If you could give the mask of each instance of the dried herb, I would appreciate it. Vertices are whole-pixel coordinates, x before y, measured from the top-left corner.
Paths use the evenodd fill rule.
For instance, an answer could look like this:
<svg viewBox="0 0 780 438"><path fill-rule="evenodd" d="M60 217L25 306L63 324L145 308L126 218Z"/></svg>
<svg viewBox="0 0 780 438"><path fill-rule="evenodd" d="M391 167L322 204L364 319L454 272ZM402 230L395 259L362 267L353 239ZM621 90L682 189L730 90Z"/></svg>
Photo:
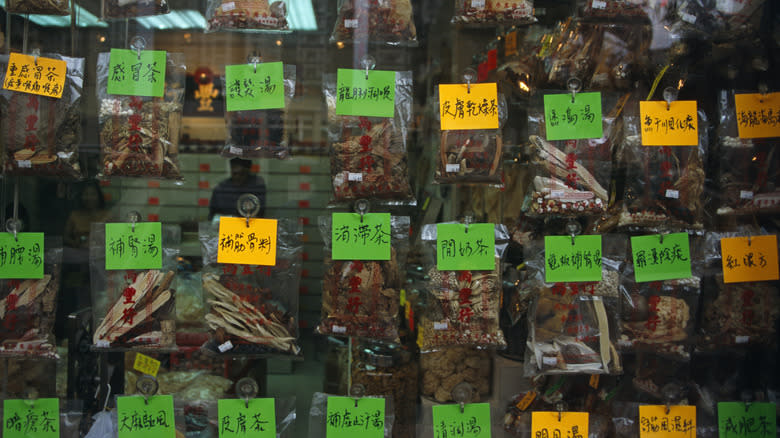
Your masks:
<svg viewBox="0 0 780 438"><path fill-rule="evenodd" d="M467 347L453 347L435 351L428 352L421 354L422 394L431 397L439 403L452 401L452 391L455 386L463 382L470 384L474 389L471 400L466 402L476 402L487 399L491 393L491 382L492 358L488 350L479 350Z"/></svg>
<svg viewBox="0 0 780 438"><path fill-rule="evenodd" d="M134 18L140 16L145 16L165 14L170 12L169 6L167 0L147 0L143 1L123 0L102 0L102 17L105 19L115 19Z"/></svg>
<svg viewBox="0 0 780 438"><path fill-rule="evenodd" d="M502 140L498 131L490 130L449 130L441 132L441 143L439 151L438 166L435 175L435 182L448 184L455 183L501 183L501 173L500 169L502 153Z"/></svg>
<svg viewBox="0 0 780 438"><path fill-rule="evenodd" d="M512 1L498 0L485 0L483 8L474 8L472 0L455 0L455 14L452 21L456 23L475 24L496 24L503 23L515 25L532 23L536 21L534 14L534 4L532 0L516 0Z"/></svg>
<svg viewBox="0 0 780 438"><path fill-rule="evenodd" d="M23 14L66 15L70 15L69 0L7 0L6 8L8 13Z"/></svg>
<svg viewBox="0 0 780 438"><path fill-rule="evenodd" d="M367 40L371 42L380 42L390 44L417 44L416 29L413 19L412 6L410 0L371 0L367 1L353 0L340 0L337 19L331 38L331 42L358 42Z"/></svg>
<svg viewBox="0 0 780 438"><path fill-rule="evenodd" d="M248 29L247 30L267 29L272 30L285 30L289 27L286 18L286 6L284 1L256 0L210 0L207 8L208 31Z"/></svg>

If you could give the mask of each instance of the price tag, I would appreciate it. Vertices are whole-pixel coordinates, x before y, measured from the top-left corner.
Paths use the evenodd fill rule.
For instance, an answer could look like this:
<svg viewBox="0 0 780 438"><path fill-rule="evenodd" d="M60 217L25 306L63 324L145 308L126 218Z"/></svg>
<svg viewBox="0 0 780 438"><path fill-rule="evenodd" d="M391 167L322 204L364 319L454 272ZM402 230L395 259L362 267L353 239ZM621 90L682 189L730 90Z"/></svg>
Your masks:
<svg viewBox="0 0 780 438"><path fill-rule="evenodd" d="M111 49L108 75L107 94L141 96L162 97L164 92L166 69L166 51L141 51L140 56L136 50L116 49Z"/></svg>
<svg viewBox="0 0 780 438"><path fill-rule="evenodd" d="M327 404L326 438L384 438L385 398L359 398L356 405L354 397L328 397Z"/></svg>
<svg viewBox="0 0 780 438"><path fill-rule="evenodd" d="M531 436L540 437L588 438L588 428L589 414L586 412L561 412L559 418L559 412L541 411L536 412L532 412L532 427Z"/></svg>
<svg viewBox="0 0 780 438"><path fill-rule="evenodd" d="M442 130L499 129L497 84L493 83L485 83L483 84L471 84L470 88L465 84L439 84L440 125Z"/></svg>
<svg viewBox="0 0 780 438"><path fill-rule="evenodd" d="M566 94L552 94L544 95L545 121L547 140L567 140L601 138L603 134L601 96L600 92L592 92L588 93L576 93L573 101L570 93Z"/></svg>
<svg viewBox="0 0 780 438"><path fill-rule="evenodd" d="M39 279L43 278L44 272L44 237L43 233L17 233L16 239L12 233L0 233L0 279Z"/></svg>
<svg viewBox="0 0 780 438"><path fill-rule="evenodd" d="M482 224L437 224L437 269L441 271L464 270L495 270L495 245L494 224Z"/></svg>
<svg viewBox="0 0 780 438"><path fill-rule="evenodd" d="M699 144L697 105L697 101L673 101L667 110L667 101L640 101L640 116L642 144L646 146L695 146Z"/></svg>
<svg viewBox="0 0 780 438"><path fill-rule="evenodd" d="M347 115L381 117L393 117L395 109L395 81L396 73L392 71L369 70L367 79L365 70L345 69L337 69L337 90L336 115Z"/></svg>
<svg viewBox="0 0 780 438"><path fill-rule="evenodd" d="M60 438L59 398L44 398L34 400L9 399L3 400L3 438Z"/></svg>
<svg viewBox="0 0 780 438"><path fill-rule="evenodd" d="M445 167L445 171L448 173L455 173L460 171L460 164L446 164Z"/></svg>
<svg viewBox="0 0 780 438"><path fill-rule="evenodd" d="M218 350L222 353L224 353L234 348L233 343L229 340L218 346Z"/></svg>
<svg viewBox="0 0 780 438"><path fill-rule="evenodd" d="M105 223L105 269L110 270L139 269L162 269L161 222L136 223L134 228L132 223Z"/></svg>
<svg viewBox="0 0 780 438"><path fill-rule="evenodd" d="M156 395L148 397L148 404L144 396L117 396L117 422L118 438L176 438L173 399L172 395Z"/></svg>
<svg viewBox="0 0 780 438"><path fill-rule="evenodd" d="M243 399L218 399L219 433L219 438L272 438L276 437L275 402L273 398L257 398L248 400L248 405Z"/></svg>
<svg viewBox="0 0 780 438"><path fill-rule="evenodd" d="M667 189L665 193L665 197L669 199L679 199L679 191L677 190Z"/></svg>
<svg viewBox="0 0 780 438"><path fill-rule="evenodd" d="M688 278L692 277L691 268L689 237L687 233L674 233L663 235L631 236L631 242L636 282L644 282Z"/></svg>
<svg viewBox="0 0 780 438"><path fill-rule="evenodd" d="M345 19L344 22L344 27L350 29L355 29L357 28L359 23L358 19Z"/></svg>
<svg viewBox="0 0 780 438"><path fill-rule="evenodd" d="M160 366L160 361L140 353L136 353L133 368L138 371L144 374L147 374L153 377L156 377Z"/></svg>
<svg viewBox="0 0 780 438"><path fill-rule="evenodd" d="M584 282L601 281L602 277L601 263L602 259L602 237L598 235L575 236L573 241L571 236L545 236L545 282Z"/></svg>
<svg viewBox="0 0 780 438"><path fill-rule="evenodd" d="M505 50L505 56L509 56L517 54L517 31L513 31L506 34L504 46Z"/></svg>
<svg viewBox="0 0 780 438"><path fill-rule="evenodd" d="M718 402L718 424L719 438L765 438L774 437L777 429L776 422L776 407L774 403L751 403L747 404L740 402Z"/></svg>
<svg viewBox="0 0 780 438"><path fill-rule="evenodd" d="M432 411L434 434L434 438L448 438L452 437L473 438L491 438L490 405L487 403L472 403L470 404L465 404L462 413L460 404L450 404L433 406Z"/></svg>
<svg viewBox="0 0 780 438"><path fill-rule="evenodd" d="M390 260L391 254L391 228L390 223L391 219L389 213L367 213L362 216L357 213L332 213L332 259L337 260Z"/></svg>
<svg viewBox="0 0 780 438"><path fill-rule="evenodd" d="M639 418L640 438L696 438L696 406L670 406L668 414L666 405L643 405L639 407Z"/></svg>
<svg viewBox="0 0 780 438"><path fill-rule="evenodd" d="M277 228L277 219L251 219L231 217L221 217L219 227L219 243L217 257L217 263L225 263L270 266L276 266Z"/></svg>
<svg viewBox="0 0 780 438"><path fill-rule="evenodd" d="M724 283L729 283L755 281L768 281L780 279L780 275L778 263L777 235L763 235L761 236L724 238L720 240L721 246L722 262L724 277Z"/></svg>
<svg viewBox="0 0 780 438"><path fill-rule="evenodd" d="M480 9L484 9L486 5L486 0L471 0L471 7L473 8Z"/></svg>
<svg viewBox="0 0 780 438"><path fill-rule="evenodd" d="M271 62L269 63L247 64L229 65L225 66L226 105L228 111L254 110L284 108L285 103L284 99L283 62Z"/></svg>
<svg viewBox="0 0 780 438"><path fill-rule="evenodd" d="M695 24L697 19L695 15L684 12L680 12L680 16L683 21L691 24Z"/></svg>
<svg viewBox="0 0 780 438"><path fill-rule="evenodd" d="M592 3L592 8L595 9L604 9L608 6L607 5L606 1L600 0L593 0Z"/></svg>
<svg viewBox="0 0 780 438"><path fill-rule="evenodd" d="M535 399L538 394L534 391L528 391L523 397L515 406L519 409L523 411L527 409Z"/></svg>
<svg viewBox="0 0 780 438"><path fill-rule="evenodd" d="M233 10L236 8L235 3L236 2L228 2L222 4L222 11L224 12L228 12Z"/></svg>
<svg viewBox="0 0 780 438"><path fill-rule="evenodd" d="M363 174L362 173L358 173L348 172L348 181L355 182L362 182L363 178Z"/></svg>
<svg viewBox="0 0 780 438"><path fill-rule="evenodd" d="M759 93L741 94L735 94L736 117L738 126L738 133L740 138L757 138L780 137L780 92L775 92L764 95Z"/></svg>
<svg viewBox="0 0 780 438"><path fill-rule="evenodd" d="M67 71L67 65L66 61L49 58L37 57L11 52L3 84L3 88L8 90L27 93L56 98L62 98Z"/></svg>

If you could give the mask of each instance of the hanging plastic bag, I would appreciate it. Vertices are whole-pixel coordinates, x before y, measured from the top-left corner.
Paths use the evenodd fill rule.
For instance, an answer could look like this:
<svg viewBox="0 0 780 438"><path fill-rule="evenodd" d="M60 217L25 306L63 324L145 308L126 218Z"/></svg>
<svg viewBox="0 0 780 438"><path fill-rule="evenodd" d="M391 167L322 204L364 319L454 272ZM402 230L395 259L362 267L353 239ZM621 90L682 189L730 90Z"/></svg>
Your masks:
<svg viewBox="0 0 780 438"><path fill-rule="evenodd" d="M287 14L287 7L284 1L262 0L209 0L206 11L207 26L206 32L225 30L266 30L279 31L288 29Z"/></svg>
<svg viewBox="0 0 780 438"><path fill-rule="evenodd" d="M86 438L112 438L117 436L118 431L117 427L118 427L116 410L110 411L104 410L99 412L92 417L94 421L85 437Z"/></svg>
<svg viewBox="0 0 780 438"><path fill-rule="evenodd" d="M213 338L202 347L212 353L243 354L258 354L272 352L296 355L300 353L300 348L297 344L298 310L298 292L301 272L303 245L301 241L302 227L295 219L280 219L277 226L276 266L263 266L217 263L219 240L219 222L200 222L199 233L203 256L203 289L212 310L205 318Z"/></svg>
<svg viewBox="0 0 780 438"><path fill-rule="evenodd" d="M106 239L104 223L93 223L90 234L90 269L93 318L94 322L93 341L94 347L108 349L138 347L171 350L176 349L176 324L174 282L182 230L176 225L163 225L161 238L162 262L162 269L138 270L105 270Z"/></svg>
<svg viewBox="0 0 780 438"><path fill-rule="evenodd" d="M229 158L238 157L247 159L262 158L277 158L282 159L290 157L289 134L286 127L285 121L287 117L289 104L295 93L296 75L296 67L292 65L284 65L283 79L284 85L285 109L246 110L238 111L225 111L228 138L221 154L224 157Z"/></svg>
<svg viewBox="0 0 780 438"><path fill-rule="evenodd" d="M312 397L309 414L309 438L326 438L327 425L329 420L327 406L328 398L333 395L319 392L315 392ZM392 438L395 417L393 401L389 399L385 399L384 438ZM366 397L370 399L375 397Z"/></svg>
<svg viewBox="0 0 780 438"><path fill-rule="evenodd" d="M42 279L10 280L0 280L0 356L39 356L51 358L58 358L54 336L54 330L62 264L62 238L45 237L43 252L44 274Z"/></svg>
<svg viewBox="0 0 780 438"><path fill-rule="evenodd" d="M476 402L488 400L492 393L492 381L493 359L490 351L466 346L451 347L427 351L420 354L420 366L422 378L422 395L430 398L439 403L451 402L453 388L463 382L468 383L473 389L471 402Z"/></svg>
<svg viewBox="0 0 780 438"><path fill-rule="evenodd" d="M169 4L167 0L148 0L144 1L122 0L102 0L102 17L104 20L117 19L125 19L134 18L142 16L147 16L165 14L170 12Z"/></svg>
<svg viewBox="0 0 780 438"><path fill-rule="evenodd" d="M631 90L637 78L648 68L644 63L649 56L649 46L652 36L652 28L649 24L639 23L610 23L599 25L601 33L601 41L593 73L588 82L590 89L599 90Z"/></svg>
<svg viewBox="0 0 780 438"><path fill-rule="evenodd" d="M343 43L347 42L364 43L379 43L391 45L417 46L417 39L411 0L378 0L369 2L361 0L338 0L338 13L333 31L330 39L330 43Z"/></svg>
<svg viewBox="0 0 780 438"><path fill-rule="evenodd" d="M674 2L674 7L670 12L669 24L668 28L672 37L676 39L683 39L692 38L704 40L728 41L747 38L754 34L760 29L764 6L764 0L748 0L744 1L732 0L720 0L714 2L710 0L688 0Z"/></svg>
<svg viewBox="0 0 780 438"><path fill-rule="evenodd" d="M586 0L580 15L583 19L588 19L616 21L623 20L648 20L646 9L650 7L650 0Z"/></svg>
<svg viewBox="0 0 780 438"><path fill-rule="evenodd" d="M178 158L178 150L181 131L181 120L184 97L184 77L186 68L182 54L170 53L166 54L165 88L164 97L158 98L107 94L107 86L109 75L110 53L99 53L97 63L97 75L98 119L100 132L101 160L99 177L146 177L170 179L182 179Z"/></svg>
<svg viewBox="0 0 780 438"><path fill-rule="evenodd" d="M332 260L330 253L332 246L332 217L319 217L319 228L325 244L325 271L322 290L322 319L316 330L322 335L359 337L392 342L398 342L399 310L400 291L404 283L402 268L405 264L409 246L409 216L391 216L391 259L386 261L372 260Z"/></svg>
<svg viewBox="0 0 780 438"><path fill-rule="evenodd" d="M57 15L69 15L70 13L69 0L7 0L6 9L8 13L21 14L34 14Z"/></svg>
<svg viewBox="0 0 780 438"><path fill-rule="evenodd" d="M50 97L12 91L3 88L0 92L0 133L4 147L3 161L6 175L29 175L59 177L74 179L82 177L79 161L78 147L81 139L81 105L84 81L85 58L71 58L56 54L44 54L42 57L60 60L66 63L67 72L61 98ZM5 84L5 76L9 59L9 55L0 55L0 76Z"/></svg>
<svg viewBox="0 0 780 438"><path fill-rule="evenodd" d="M534 4L533 0L516 0L512 1L496 0L454 0L455 8L455 13L452 19L452 23L459 23L483 25L494 24L521 25L534 23L538 20L534 17Z"/></svg>
<svg viewBox="0 0 780 438"><path fill-rule="evenodd" d="M328 135L331 145L330 149L331 175L335 201L345 201L365 198L410 201L413 197L409 181L407 159L407 147L412 119L412 79L411 72L395 72L395 109L393 118L345 116L335 114L338 95L335 75L325 75L323 90L328 109L329 124Z"/></svg>

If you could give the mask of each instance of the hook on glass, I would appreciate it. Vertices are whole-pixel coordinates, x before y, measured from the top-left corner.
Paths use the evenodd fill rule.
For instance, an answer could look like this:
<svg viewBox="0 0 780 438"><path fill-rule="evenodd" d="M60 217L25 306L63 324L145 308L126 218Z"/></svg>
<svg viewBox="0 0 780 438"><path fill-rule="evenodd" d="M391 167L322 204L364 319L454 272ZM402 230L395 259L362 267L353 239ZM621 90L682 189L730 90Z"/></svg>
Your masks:
<svg viewBox="0 0 780 438"><path fill-rule="evenodd" d="M130 49L136 51L137 57L140 61L142 49L143 51L146 46L146 42L144 38L139 35L135 35L132 39L130 43Z"/></svg>
<svg viewBox="0 0 780 438"><path fill-rule="evenodd" d="M476 82L478 77L477 72L472 68L466 68L463 73L463 78L467 86L467 93L471 94L470 93L470 90L471 84Z"/></svg>
<svg viewBox="0 0 780 438"><path fill-rule="evenodd" d="M256 75L257 71L257 65L262 62L262 55L255 51L253 51L247 58L248 63L253 65L254 72Z"/></svg>
<svg viewBox="0 0 780 438"><path fill-rule="evenodd" d="M376 68L376 61L374 57L370 55L366 54L360 61L361 65L365 72L365 79L368 80L369 76L369 70Z"/></svg>
<svg viewBox="0 0 780 438"><path fill-rule="evenodd" d="M369 212L369 207L370 205L368 200L364 199L360 199L355 202L354 208L356 213L360 214L360 222L363 223L364 221L364 215Z"/></svg>
<svg viewBox="0 0 780 438"><path fill-rule="evenodd" d="M582 88L582 81L577 77L572 76L567 81L567 88L571 94L571 103L575 103L576 95Z"/></svg>
<svg viewBox="0 0 780 438"><path fill-rule="evenodd" d="M672 87L668 87L664 89L663 93L663 97L666 102L667 106L667 111L670 111L671 105L672 102L676 100L678 95L678 91L676 88Z"/></svg>

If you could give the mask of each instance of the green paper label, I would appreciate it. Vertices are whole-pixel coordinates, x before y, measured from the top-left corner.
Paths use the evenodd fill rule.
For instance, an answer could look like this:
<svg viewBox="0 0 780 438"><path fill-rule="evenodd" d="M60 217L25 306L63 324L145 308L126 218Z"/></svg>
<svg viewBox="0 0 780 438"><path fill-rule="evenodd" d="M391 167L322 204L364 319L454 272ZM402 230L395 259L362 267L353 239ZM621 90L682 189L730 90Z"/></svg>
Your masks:
<svg viewBox="0 0 780 438"><path fill-rule="evenodd" d="M465 404L462 413L460 405L453 404L433 406L432 410L433 420L434 438L449 438L453 437L464 438L491 438L490 407L489 403L475 403L473 404Z"/></svg>
<svg viewBox="0 0 780 438"><path fill-rule="evenodd" d="M275 403L273 398L256 398L248 400L248 408L246 401L239 399L218 399L219 438L276 438Z"/></svg>
<svg viewBox="0 0 780 438"><path fill-rule="evenodd" d="M229 65L225 66L226 90L226 102L228 111L272 109L284 108L283 62L249 64Z"/></svg>
<svg viewBox="0 0 780 438"><path fill-rule="evenodd" d="M395 71L387 71L369 70L367 79L365 70L338 69L337 78L336 115L343 115L385 117L393 117L395 105Z"/></svg>
<svg viewBox="0 0 780 438"><path fill-rule="evenodd" d="M327 398L326 438L384 438L385 398L358 398L356 406L356 399L349 397L337 397L333 396Z"/></svg>
<svg viewBox="0 0 780 438"><path fill-rule="evenodd" d="M718 410L719 438L768 438L776 436L776 408L774 403L751 403L747 404L740 402L718 402Z"/></svg>
<svg viewBox="0 0 780 438"><path fill-rule="evenodd" d="M105 256L106 270L145 269L161 269L162 265L161 232L161 222L146 222L144 223L136 223L134 227L132 223L107 223L105 227Z"/></svg>
<svg viewBox="0 0 780 438"><path fill-rule="evenodd" d="M164 92L166 69L166 51L141 51L140 54L134 50L116 49L111 49L108 77L107 94L139 96L162 97Z"/></svg>
<svg viewBox="0 0 780 438"><path fill-rule="evenodd" d="M645 282L688 278L692 277L691 268L689 237L687 233L674 233L665 235L651 235L631 237L632 252L636 282Z"/></svg>
<svg viewBox="0 0 780 438"><path fill-rule="evenodd" d="M45 398L34 400L8 399L3 402L4 409L3 416L3 438L59 438L59 398Z"/></svg>
<svg viewBox="0 0 780 438"><path fill-rule="evenodd" d="M44 270L44 233L18 233L16 239L12 233L0 233L0 279L39 279L43 278Z"/></svg>
<svg viewBox="0 0 780 438"><path fill-rule="evenodd" d="M118 438L176 438L173 399L172 395L157 395L148 397L148 404L143 396L117 396Z"/></svg>
<svg viewBox="0 0 780 438"><path fill-rule="evenodd" d="M495 249L494 224L482 224L437 224L437 269L441 271L464 270L495 270Z"/></svg>
<svg viewBox="0 0 780 438"><path fill-rule="evenodd" d="M389 213L367 213L362 216L356 213L332 213L332 260L390 260L391 252L391 230Z"/></svg>
<svg viewBox="0 0 780 438"><path fill-rule="evenodd" d="M602 237L598 235L581 235L574 237L573 242L571 236L545 236L545 281L550 283L557 282L597 282L602 280Z"/></svg>
<svg viewBox="0 0 780 438"><path fill-rule="evenodd" d="M567 140L601 138L603 134L601 96L600 92L592 92L588 93L575 93L574 103L570 94L552 94L544 95L544 105L547 140Z"/></svg>

